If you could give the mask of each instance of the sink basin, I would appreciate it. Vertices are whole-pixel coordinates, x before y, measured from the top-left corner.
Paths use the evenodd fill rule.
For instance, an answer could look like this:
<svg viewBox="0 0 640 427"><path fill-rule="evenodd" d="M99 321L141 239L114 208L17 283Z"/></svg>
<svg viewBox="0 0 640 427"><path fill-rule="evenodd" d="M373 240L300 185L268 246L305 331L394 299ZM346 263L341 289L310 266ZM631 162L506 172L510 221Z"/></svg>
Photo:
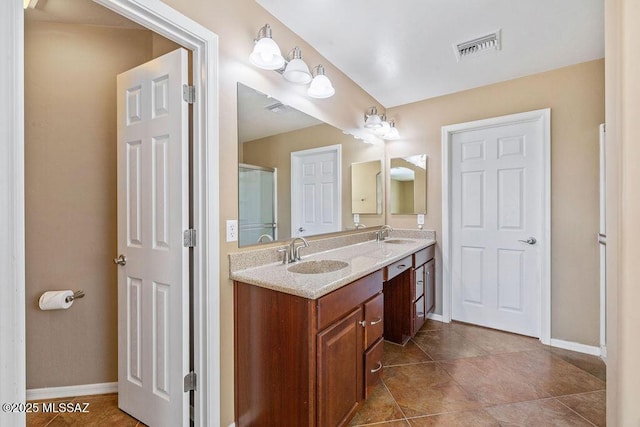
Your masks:
<svg viewBox="0 0 640 427"><path fill-rule="evenodd" d="M415 240L405 239L399 239L395 238L397 239L387 239L383 240L384 243L395 244L404 244L415 243Z"/></svg>
<svg viewBox="0 0 640 427"><path fill-rule="evenodd" d="M339 270L344 268L350 265L346 262L335 260L320 260L318 261L309 261L301 262L289 267L287 270L294 273L307 274L318 274L331 272Z"/></svg>

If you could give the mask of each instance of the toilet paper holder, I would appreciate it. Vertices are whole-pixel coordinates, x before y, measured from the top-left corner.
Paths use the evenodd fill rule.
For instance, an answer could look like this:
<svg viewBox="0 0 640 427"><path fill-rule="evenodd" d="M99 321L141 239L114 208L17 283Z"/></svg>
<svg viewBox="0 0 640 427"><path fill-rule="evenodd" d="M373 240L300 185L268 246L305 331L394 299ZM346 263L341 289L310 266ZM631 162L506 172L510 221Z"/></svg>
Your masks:
<svg viewBox="0 0 640 427"><path fill-rule="evenodd" d="M78 290L73 293L73 295L71 295L65 298L65 302L69 303L70 302L74 301L76 299L84 298L85 294L83 290Z"/></svg>

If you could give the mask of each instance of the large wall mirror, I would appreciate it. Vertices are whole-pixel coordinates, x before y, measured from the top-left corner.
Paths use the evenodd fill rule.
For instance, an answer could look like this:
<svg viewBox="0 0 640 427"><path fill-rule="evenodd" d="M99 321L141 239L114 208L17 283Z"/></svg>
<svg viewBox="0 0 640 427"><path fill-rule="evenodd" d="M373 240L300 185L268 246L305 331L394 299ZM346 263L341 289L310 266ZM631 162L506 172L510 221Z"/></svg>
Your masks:
<svg viewBox="0 0 640 427"><path fill-rule="evenodd" d="M389 172L390 178L390 214L422 214L426 213L427 183L427 156L423 154L410 156L394 158L390 159L390 168Z"/></svg>
<svg viewBox="0 0 640 427"><path fill-rule="evenodd" d="M371 162L377 163L380 173L384 150L383 146L364 143L334 127L280 102L239 82L237 89L238 110L239 168L239 246L270 242L275 240L286 241L295 236L309 236L353 229L355 225L353 219L351 180L353 163L357 171L361 165ZM376 202L381 208L361 214L359 223L369 226L384 225L382 176L379 184L375 179L370 181L371 189L357 189L377 196Z"/></svg>

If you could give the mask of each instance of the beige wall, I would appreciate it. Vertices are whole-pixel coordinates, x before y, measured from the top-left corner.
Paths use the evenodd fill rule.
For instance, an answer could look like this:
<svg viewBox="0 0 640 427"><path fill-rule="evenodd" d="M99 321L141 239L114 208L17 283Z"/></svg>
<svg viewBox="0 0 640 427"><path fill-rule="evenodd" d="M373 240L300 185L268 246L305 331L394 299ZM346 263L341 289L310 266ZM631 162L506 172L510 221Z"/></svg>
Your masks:
<svg viewBox="0 0 640 427"><path fill-rule="evenodd" d="M100 383L117 381L117 272L112 260L116 254L116 75L176 48L175 44L146 30L117 29L27 21L25 28L25 102L26 262L27 388L35 388ZM87 296L65 311L40 311L36 303L43 291L57 289L83 289Z"/></svg>
<svg viewBox="0 0 640 427"><path fill-rule="evenodd" d="M384 158L384 150L382 146L365 143L345 134L337 128L324 124L243 143L241 147L243 163L272 168L277 168L278 222L279 226L278 233L279 240L291 238L291 205L290 201L291 185L291 152L333 145L341 145L342 155L342 165L341 169L342 179L342 229L354 227L351 209L351 187L350 172L352 163ZM361 222L368 226L380 225L384 224L384 215L361 215ZM375 186L373 190L375 196Z"/></svg>
<svg viewBox="0 0 640 427"><path fill-rule="evenodd" d="M640 276L640 252L637 242L640 235L640 192L637 187L640 180L640 145L638 141L640 125L640 60L637 55L640 48L640 28L636 22L640 12L640 3L630 0L606 0L605 5L606 63L606 79L607 101L606 105L607 137L607 344L608 351L607 368L607 424L613 426L640 426L640 406L637 399L640 394L640 340L637 335L640 322L640 288L637 281Z"/></svg>
<svg viewBox="0 0 640 427"><path fill-rule="evenodd" d="M380 159L360 162L351 162L350 190L351 192L351 212L362 214L377 214L378 210L378 206L382 206L385 200L378 200L377 192L378 186L378 182L382 183L382 178L383 152L380 152ZM353 221L352 215L349 215L348 221ZM384 222L384 216L380 219ZM364 223L363 219L360 220Z"/></svg>
<svg viewBox="0 0 640 427"><path fill-rule="evenodd" d="M552 241L552 338L599 346L599 318L598 249L596 235L598 228L598 125L604 122L604 60L599 60L389 109L387 113L389 117L395 118L403 139L387 143L387 158L426 152L429 159L428 174L426 229L436 229L437 236L441 236L441 172L441 126L551 107ZM393 216L388 217L388 222L395 227L416 228L416 216ZM437 312L441 314L441 263L437 272Z"/></svg>

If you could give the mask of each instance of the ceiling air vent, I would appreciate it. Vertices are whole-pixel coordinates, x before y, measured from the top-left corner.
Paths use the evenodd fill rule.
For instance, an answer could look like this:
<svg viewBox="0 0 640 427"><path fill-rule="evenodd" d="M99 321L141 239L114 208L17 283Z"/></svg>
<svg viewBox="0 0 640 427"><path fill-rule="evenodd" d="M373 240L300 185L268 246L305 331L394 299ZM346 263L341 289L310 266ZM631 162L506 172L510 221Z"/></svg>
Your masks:
<svg viewBox="0 0 640 427"><path fill-rule="evenodd" d="M501 41L500 30L499 30L491 34L476 38L472 40L464 42L454 45L454 49L456 56L458 62L467 58L476 56L480 54L496 51L501 49Z"/></svg>

